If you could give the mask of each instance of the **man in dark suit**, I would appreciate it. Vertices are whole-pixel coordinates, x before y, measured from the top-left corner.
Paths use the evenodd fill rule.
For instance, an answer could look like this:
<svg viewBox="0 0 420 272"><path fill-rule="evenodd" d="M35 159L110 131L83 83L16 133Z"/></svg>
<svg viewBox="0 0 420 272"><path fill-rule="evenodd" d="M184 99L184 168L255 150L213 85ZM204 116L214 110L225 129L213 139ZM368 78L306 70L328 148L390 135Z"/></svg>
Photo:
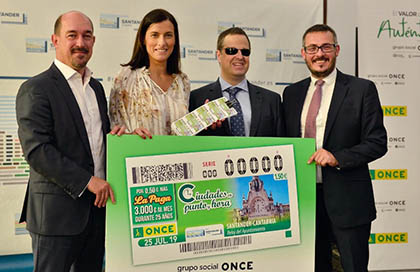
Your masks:
<svg viewBox="0 0 420 272"><path fill-rule="evenodd" d="M105 135L111 130L107 114L106 99L102 85L91 77L91 72L86 66L91 56L95 38L93 34L93 24L87 16L77 11L71 11L60 16L56 21L52 41L56 49L56 58L49 69L23 83L19 90L16 100L16 111L19 128L18 133L25 157L30 167L30 176L20 222L25 221L31 236L34 256L34 271L102 271L104 248L105 220L105 206L108 198L115 202L113 192L105 177ZM124 131L117 127L111 132L120 134Z"/></svg>
<svg viewBox="0 0 420 272"><path fill-rule="evenodd" d="M249 83L245 77L249 67L250 43L248 36L241 28L233 27L224 31L219 35L217 43L217 57L221 71L221 75L217 81L205 86L191 92L190 99L189 110L192 111L207 102L215 99L224 96L228 99L237 101L235 108L240 112L237 116L216 124L210 129L201 132L200 135L224 136L264 136L269 137L284 136L283 111L281 101L281 97L276 93Z"/></svg>
<svg viewBox="0 0 420 272"><path fill-rule="evenodd" d="M302 55L311 73L311 77L298 82L287 87L283 93L287 137L311 137L316 139L316 152L309 158L308 163L316 162L317 168L317 198L315 271L324 272L331 271L331 239L335 239L341 257L341 261L344 271L367 271L369 254L368 243L372 221L377 217L368 163L382 157L387 151L387 135L383 123L383 115L376 87L373 82L341 73L335 68L336 60L340 50L334 30L326 25L314 25L304 33Z"/></svg>

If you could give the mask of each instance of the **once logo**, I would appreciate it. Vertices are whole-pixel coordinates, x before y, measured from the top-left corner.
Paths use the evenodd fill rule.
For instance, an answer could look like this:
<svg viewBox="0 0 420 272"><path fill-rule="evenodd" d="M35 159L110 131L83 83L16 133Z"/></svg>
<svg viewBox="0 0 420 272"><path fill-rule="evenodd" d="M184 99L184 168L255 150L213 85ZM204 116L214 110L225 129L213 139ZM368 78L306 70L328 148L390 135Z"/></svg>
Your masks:
<svg viewBox="0 0 420 272"><path fill-rule="evenodd" d="M399 205L403 206L406 205L406 201L404 200L391 200L390 202L389 200L389 205Z"/></svg>
<svg viewBox="0 0 420 272"><path fill-rule="evenodd" d="M176 225L174 224L168 224L164 225L159 225L151 226L147 226L143 228L144 233L144 237L158 236L172 234L176 234Z"/></svg>
<svg viewBox="0 0 420 272"><path fill-rule="evenodd" d="M370 170L371 179L376 180L406 180L407 178L407 169L377 169L375 170Z"/></svg>
<svg viewBox="0 0 420 272"><path fill-rule="evenodd" d="M385 117L386 116L407 116L407 106L382 106L383 112Z"/></svg>
<svg viewBox="0 0 420 272"><path fill-rule="evenodd" d="M388 143L389 142L395 143L393 142L404 143L405 141L405 137L389 137L388 139Z"/></svg>
<svg viewBox="0 0 420 272"><path fill-rule="evenodd" d="M399 243L408 243L408 233L406 232L404 233L372 233L370 236L369 243L372 244L380 244Z"/></svg>
<svg viewBox="0 0 420 272"><path fill-rule="evenodd" d="M221 265L222 270L225 271L248 271L253 270L253 261L246 261L248 262L242 261L244 262L229 262L231 263L226 262Z"/></svg>
<svg viewBox="0 0 420 272"><path fill-rule="evenodd" d="M405 79L405 74L391 74L390 72L389 77L391 79Z"/></svg>

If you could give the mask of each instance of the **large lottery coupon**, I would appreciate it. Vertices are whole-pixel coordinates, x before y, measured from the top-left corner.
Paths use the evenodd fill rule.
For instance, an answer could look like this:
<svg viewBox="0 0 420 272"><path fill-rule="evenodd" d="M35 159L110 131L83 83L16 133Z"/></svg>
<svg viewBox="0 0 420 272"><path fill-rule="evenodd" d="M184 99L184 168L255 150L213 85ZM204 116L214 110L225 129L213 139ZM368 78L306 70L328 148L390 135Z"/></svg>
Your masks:
<svg viewBox="0 0 420 272"><path fill-rule="evenodd" d="M133 265L138 265L175 260L293 245L300 243L300 237L294 154L293 145L280 145L263 147L152 156L132 157L126 158L127 183L129 208L132 257Z"/></svg>

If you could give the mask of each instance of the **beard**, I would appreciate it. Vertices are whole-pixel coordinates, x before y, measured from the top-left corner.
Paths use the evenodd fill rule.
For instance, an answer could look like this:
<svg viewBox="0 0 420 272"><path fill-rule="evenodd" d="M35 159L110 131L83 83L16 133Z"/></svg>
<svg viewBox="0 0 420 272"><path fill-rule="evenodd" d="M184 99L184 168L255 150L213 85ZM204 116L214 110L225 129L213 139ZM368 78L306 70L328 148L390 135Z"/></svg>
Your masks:
<svg viewBox="0 0 420 272"><path fill-rule="evenodd" d="M77 69L74 70L76 70L81 69L86 67L88 60L81 61L77 59L73 59L72 62L72 66Z"/></svg>
<svg viewBox="0 0 420 272"><path fill-rule="evenodd" d="M72 62L72 66L78 69L82 69L82 68L86 67L88 61L90 57L85 57L88 55L83 55L83 57L81 58L73 56L73 57L71 61ZM84 47L75 47L71 49L71 53L77 53L79 52L87 54L89 53L89 49L88 49Z"/></svg>
<svg viewBox="0 0 420 272"><path fill-rule="evenodd" d="M305 60L307 66L310 71L314 77L319 78L324 78L326 77L334 71L336 64L336 56L329 58L330 62L330 64L326 71L318 71L313 69L310 64L318 60L327 60L329 59L325 57L321 57L313 60Z"/></svg>

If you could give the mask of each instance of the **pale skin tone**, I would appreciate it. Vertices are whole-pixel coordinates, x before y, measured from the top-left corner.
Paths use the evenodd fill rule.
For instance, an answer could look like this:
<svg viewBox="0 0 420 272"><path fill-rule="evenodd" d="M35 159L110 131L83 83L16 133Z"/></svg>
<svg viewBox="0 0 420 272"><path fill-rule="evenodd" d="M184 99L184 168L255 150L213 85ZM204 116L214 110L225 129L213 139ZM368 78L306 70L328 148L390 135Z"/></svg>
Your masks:
<svg viewBox="0 0 420 272"><path fill-rule="evenodd" d="M145 42L146 48L149 58L149 69L152 79L162 90L166 92L171 85L173 81L173 76L167 73L167 60L171 55L173 51L175 43L175 39L174 26L169 20L167 20L157 23L151 24L147 30L145 36Z"/></svg>
<svg viewBox="0 0 420 272"><path fill-rule="evenodd" d="M341 48L337 45L334 51L330 53L324 53L320 49L314 54L307 54L302 47L301 53L311 73L314 77L318 79L322 79L329 75L335 68L336 57L338 56L340 49ZM327 150L323 148L320 148L310 157L307 163L309 164L313 162L323 167L327 166L336 167L338 166L338 162L332 153ZM334 44L334 38L332 32L313 32L307 34L305 38L305 46L312 45L321 46L327 43Z"/></svg>
<svg viewBox="0 0 420 272"><path fill-rule="evenodd" d="M151 24L147 30L145 36L145 41L144 41L149 58L149 70L151 78L165 93L173 83L174 77L167 73L167 61L173 51L175 44L175 32L173 24L168 20ZM133 133L139 135L142 139L152 138L152 134L145 128L141 127L135 129Z"/></svg>
<svg viewBox="0 0 420 272"><path fill-rule="evenodd" d="M61 19L61 25L59 33L53 34L51 38L56 50L56 58L82 75L82 79L83 79L87 63L92 55L92 51L95 40L91 23L85 14L75 11L71 11L63 15ZM95 194L96 198L95 197L94 205L101 208L106 206L106 203L109 197L114 204L115 202L115 197L112 189L110 185L107 181L97 177L92 176L87 186L88 190ZM112 129L111 134L121 136L125 131L125 127L116 126Z"/></svg>
<svg viewBox="0 0 420 272"><path fill-rule="evenodd" d="M93 46L95 42L95 37L93 34L93 29L88 17L81 13L76 11L71 11L61 16L61 26L58 33L54 33L51 37L52 42L56 49L56 58L68 66L69 66L81 74L83 79L87 63L92 55Z"/></svg>
<svg viewBox="0 0 420 272"><path fill-rule="evenodd" d="M230 35L229 33L223 40L223 46L222 50L217 50L216 54L219 65L221 69L221 75L224 80L233 86L238 84L245 79L246 74L249 68L249 56L243 56L240 50L234 55L227 55L224 51L224 49L230 47L240 49L249 49L250 47L249 43L245 35L236 34ZM214 122L210 127L211 129L215 129L222 126L224 119ZM208 103L210 100L206 99L205 103Z"/></svg>
<svg viewBox="0 0 420 272"><path fill-rule="evenodd" d="M229 47L233 48L242 49L249 49L250 47L246 36L242 35L235 34L233 35L228 35L224 38L223 42L223 46L222 50L216 50L217 57L221 70L221 75L223 79L232 85L236 85L244 79L247 72L249 68L249 56L243 56L240 50L234 55L227 55L224 51L224 49Z"/></svg>

